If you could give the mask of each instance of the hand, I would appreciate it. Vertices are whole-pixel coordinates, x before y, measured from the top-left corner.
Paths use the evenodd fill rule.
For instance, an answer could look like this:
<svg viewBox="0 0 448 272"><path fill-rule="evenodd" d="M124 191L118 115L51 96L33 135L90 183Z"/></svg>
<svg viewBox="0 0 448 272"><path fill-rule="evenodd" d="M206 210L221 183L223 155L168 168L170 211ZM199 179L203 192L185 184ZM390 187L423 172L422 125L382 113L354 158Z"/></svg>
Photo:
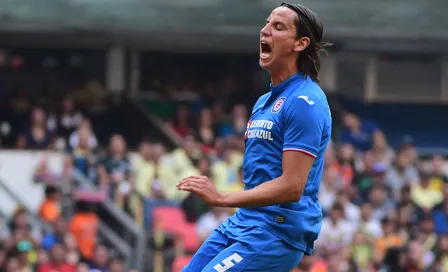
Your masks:
<svg viewBox="0 0 448 272"><path fill-rule="evenodd" d="M223 196L218 192L212 182L205 176L191 176L181 180L177 186L178 189L180 190L192 192L196 194L205 202L209 205L214 206L222 206L222 200Z"/></svg>

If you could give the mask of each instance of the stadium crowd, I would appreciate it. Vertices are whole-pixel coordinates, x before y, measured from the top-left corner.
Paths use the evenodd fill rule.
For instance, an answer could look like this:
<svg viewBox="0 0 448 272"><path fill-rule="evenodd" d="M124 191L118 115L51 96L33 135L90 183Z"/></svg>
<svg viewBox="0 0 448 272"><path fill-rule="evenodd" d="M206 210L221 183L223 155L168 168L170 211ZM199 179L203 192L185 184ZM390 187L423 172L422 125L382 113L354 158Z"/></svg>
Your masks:
<svg viewBox="0 0 448 272"><path fill-rule="evenodd" d="M172 151L156 141L142 140L136 152L129 151L124 135L111 135L109 143L103 146L95 135L95 126L77 106L78 101L68 97L60 100L61 109L41 107L28 102L29 122L11 139L7 126L2 126L2 141L12 141L17 149L42 149L57 150L66 154L63 176L75 169L90 179L109 198L133 217L139 225L148 230L160 225L163 231L175 233L184 246L182 261L188 261L188 257L213 230L234 213L233 209L207 207L198 197L176 189L175 184L183 177L191 175L204 175L209 177L220 191L235 191L244 189L242 163L244 148L244 135L253 99L236 90L233 94L225 93L230 99L224 100L216 94L223 94L217 86L210 83L204 87L204 94L192 93L196 103L185 103L176 107L173 114L168 115L166 125L181 139L182 145ZM363 119L351 112L340 112L340 120L333 120L341 125L326 153L326 164L319 195L324 215L321 234L315 245L314 255L305 257L298 271L448 271L448 175L443 156L434 155L429 164L422 163L411 139L405 139L402 146L394 149L387 144L387 136L375 122ZM44 233L32 225L25 209L19 208L9 220L0 225L0 271L22 272L31 271L123 271L123 262L105 246L97 243L98 217L80 193L76 196L77 210L71 218L65 218L61 211L61 193L58 185L63 179L60 173L52 173L43 159L36 171L35 181L46 183L45 198L39 210L39 217L53 227L53 233ZM160 207L171 207L171 221L167 223L157 221L152 215L160 212ZM173 272L182 265L175 261ZM226 90L232 86L232 81L227 80Z"/></svg>

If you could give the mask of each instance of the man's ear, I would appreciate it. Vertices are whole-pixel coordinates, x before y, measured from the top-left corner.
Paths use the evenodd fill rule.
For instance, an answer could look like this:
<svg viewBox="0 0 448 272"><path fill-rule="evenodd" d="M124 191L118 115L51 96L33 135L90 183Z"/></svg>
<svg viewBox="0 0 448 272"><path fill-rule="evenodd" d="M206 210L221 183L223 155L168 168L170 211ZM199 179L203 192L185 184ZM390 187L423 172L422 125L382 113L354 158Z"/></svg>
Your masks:
<svg viewBox="0 0 448 272"><path fill-rule="evenodd" d="M295 52L299 52L303 51L308 47L310 43L310 39L307 37L302 37L298 39L297 39L294 44L294 50Z"/></svg>

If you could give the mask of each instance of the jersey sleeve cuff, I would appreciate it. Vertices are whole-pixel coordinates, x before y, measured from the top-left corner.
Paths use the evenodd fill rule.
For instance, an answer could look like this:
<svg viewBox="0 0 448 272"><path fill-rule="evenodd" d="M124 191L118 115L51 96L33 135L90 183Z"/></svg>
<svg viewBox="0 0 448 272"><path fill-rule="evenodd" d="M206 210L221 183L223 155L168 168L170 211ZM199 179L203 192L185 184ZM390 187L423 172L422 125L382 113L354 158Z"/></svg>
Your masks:
<svg viewBox="0 0 448 272"><path fill-rule="evenodd" d="M317 156L316 152L314 152L308 149L306 149L299 147L284 147L283 150L283 152L288 151L300 152L308 155L314 158L318 157Z"/></svg>

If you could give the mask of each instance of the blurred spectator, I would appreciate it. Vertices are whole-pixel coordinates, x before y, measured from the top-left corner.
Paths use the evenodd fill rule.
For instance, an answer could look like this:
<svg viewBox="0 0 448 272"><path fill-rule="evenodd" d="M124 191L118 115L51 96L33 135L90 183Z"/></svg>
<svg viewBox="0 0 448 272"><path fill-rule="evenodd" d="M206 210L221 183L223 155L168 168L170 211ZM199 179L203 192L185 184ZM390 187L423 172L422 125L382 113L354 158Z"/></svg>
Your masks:
<svg viewBox="0 0 448 272"><path fill-rule="evenodd" d="M25 128L21 135L19 137L17 141L17 148L26 149L43 149L50 148L53 143L53 139L51 134L47 127L47 122L46 115L45 111L41 108L34 108L31 113L31 118L29 126Z"/></svg>
<svg viewBox="0 0 448 272"><path fill-rule="evenodd" d="M91 272L90 268L89 267L86 263L79 263L77 267L77 270L75 271L80 272Z"/></svg>
<svg viewBox="0 0 448 272"><path fill-rule="evenodd" d="M439 235L443 235L448 234L448 201L445 201L443 205L443 209L439 210L433 212L433 217L435 225L435 232Z"/></svg>
<svg viewBox="0 0 448 272"><path fill-rule="evenodd" d="M385 186L379 185L375 185L370 192L369 196L369 200L372 205L373 210L372 213L372 218L379 220L380 220L386 217L389 213L390 212L394 210L395 208L393 201L388 197Z"/></svg>
<svg viewBox="0 0 448 272"><path fill-rule="evenodd" d="M60 204L61 198L61 194L58 188L50 185L46 187L45 192L45 198L41 205L39 209L39 215L44 221L49 222L53 222L60 218L61 210Z"/></svg>
<svg viewBox="0 0 448 272"><path fill-rule="evenodd" d="M352 244L351 248L351 252L353 256L354 261L359 269L363 270L368 268L372 262L374 257L374 250L369 238L364 232L356 232L354 235Z"/></svg>
<svg viewBox="0 0 448 272"><path fill-rule="evenodd" d="M353 146L353 145L346 143L347 144L342 144L339 149L339 151L338 162L334 165L337 169L339 172L341 178L341 182L342 182L341 186L346 187L347 187L352 184L351 183L356 173L355 172L355 150Z"/></svg>
<svg viewBox="0 0 448 272"><path fill-rule="evenodd" d="M362 163L359 172L355 177L353 181L354 186L358 192L358 201L367 201L368 199L369 193L372 188L374 184L374 168L375 162L374 157L372 152L367 151L363 155L362 159Z"/></svg>
<svg viewBox="0 0 448 272"><path fill-rule="evenodd" d="M48 157L44 155L40 160L38 163L37 167L34 174L34 182L38 183L42 183L50 185L55 185L60 183L61 179L61 175L59 175L52 170L54 169L50 169L50 165L48 159Z"/></svg>
<svg viewBox="0 0 448 272"><path fill-rule="evenodd" d="M430 183L430 187L434 188L434 189L442 191L445 184L448 184L448 174L447 170L445 166L445 161L443 157L441 156L434 156L432 159L432 169Z"/></svg>
<svg viewBox="0 0 448 272"><path fill-rule="evenodd" d="M64 241L64 237L67 232L67 225L65 221L63 219L59 218L58 220L54 221L53 226L53 232L49 233L48 233L42 237L41 245L43 249L47 250L51 250L54 245L58 243L62 243Z"/></svg>
<svg viewBox="0 0 448 272"><path fill-rule="evenodd" d="M338 190L341 188L341 178L338 171L334 168L330 167L325 167L319 190L319 200L322 206L323 212L328 213L336 200Z"/></svg>
<svg viewBox="0 0 448 272"><path fill-rule="evenodd" d="M182 146L174 150L171 155L173 160L174 172L175 170L177 177L182 178L188 176L193 172L194 165L200 160L203 154L199 144L193 135L187 135L184 140Z"/></svg>
<svg viewBox="0 0 448 272"><path fill-rule="evenodd" d="M375 157L375 161L380 162L388 166L392 163L394 156L394 152L392 148L388 145L387 140L384 134L382 133L375 133L372 151Z"/></svg>
<svg viewBox="0 0 448 272"><path fill-rule="evenodd" d="M417 216L417 215L412 216L409 208L405 206L401 206L403 207L400 207L397 213L397 231L398 235L402 237L405 241L408 241L413 233L415 228L414 221Z"/></svg>
<svg viewBox="0 0 448 272"><path fill-rule="evenodd" d="M81 112L76 109L73 101L70 97L66 97L62 102L61 108L59 112L54 112L49 115L48 122L50 131L57 133L57 135L63 139L66 144L70 136L78 127L81 122L82 118Z"/></svg>
<svg viewBox="0 0 448 272"><path fill-rule="evenodd" d="M32 226L29 221L29 216L27 213L25 207L19 206L13 214L9 224L10 231L16 235L16 237L20 237L20 239L27 239L35 244L40 240L40 229L36 226Z"/></svg>
<svg viewBox="0 0 448 272"><path fill-rule="evenodd" d="M197 222L197 233L202 243L206 238L217 228L223 223L225 222L230 215L228 209L224 208L216 207L212 207L210 211L200 216Z"/></svg>
<svg viewBox="0 0 448 272"><path fill-rule="evenodd" d="M224 103L221 101L216 101L211 107L212 114L213 120L213 125L216 136L222 137L226 137L232 135L233 133L233 127L232 120L227 114L225 111L224 107Z"/></svg>
<svg viewBox="0 0 448 272"><path fill-rule="evenodd" d="M93 148L89 143L89 138L92 135L86 130L80 130L78 135L79 139L78 144L71 149L70 156L69 160L71 161L71 165L80 172L91 180L96 181L97 177L96 169L98 157Z"/></svg>
<svg viewBox="0 0 448 272"><path fill-rule="evenodd" d="M39 268L44 265L48 265L50 262L50 257L48 251L42 248L38 251L37 262L36 264L38 268Z"/></svg>
<svg viewBox="0 0 448 272"><path fill-rule="evenodd" d="M81 255L79 251L78 246L76 239L76 238L72 233L68 232L64 234L64 237L63 242L66 249L66 260L69 264L73 264L75 265L79 263L81 259Z"/></svg>
<svg viewBox="0 0 448 272"><path fill-rule="evenodd" d="M322 250L322 253L326 255L331 255L349 244L351 240L352 235L355 230L350 222L344 219L344 209L342 205L338 203L335 203L332 208L328 217L324 218L322 222L322 230L316 242L316 246L318 250Z"/></svg>
<svg viewBox="0 0 448 272"><path fill-rule="evenodd" d="M343 207L344 211L345 219L349 220L347 221L355 222L359 221L360 217L360 208L356 205L351 202L349 197L348 192L344 191L345 190L340 190L338 193L336 201Z"/></svg>
<svg viewBox="0 0 448 272"><path fill-rule="evenodd" d="M63 137L67 142L70 135L79 127L83 117L80 111L75 108L74 101L70 97L66 97L62 103L62 112L58 116L57 124L57 128L58 136Z"/></svg>
<svg viewBox="0 0 448 272"><path fill-rule="evenodd" d="M397 150L405 153L409 160L410 164L416 167L417 167L419 163L419 159L417 149L414 140L412 136L406 135L402 140L401 145Z"/></svg>
<svg viewBox="0 0 448 272"><path fill-rule="evenodd" d="M381 220L382 232L383 236L376 240L375 244L375 248L376 260L380 262L385 255L386 257L387 249L395 247L401 247L406 241L397 233L396 222L391 220L386 217Z"/></svg>
<svg viewBox="0 0 448 272"><path fill-rule="evenodd" d="M94 149L97 147L98 143L97 139L93 131L91 123L88 119L82 119L79 124L79 125L76 130L72 133L71 134L69 140L69 148L74 149L78 147L80 143L80 138L81 134L85 134L84 135L88 140L88 145L90 149Z"/></svg>
<svg viewBox="0 0 448 272"><path fill-rule="evenodd" d="M413 240L415 241L410 241L407 250L406 266L407 270L416 271L424 271L434 260L434 254L431 252L424 249L423 245L418 242L419 241Z"/></svg>
<svg viewBox="0 0 448 272"><path fill-rule="evenodd" d="M81 254L84 259L90 260L93 256L96 243L99 224L99 219L95 211L93 203L82 201L78 201L76 205L76 209L75 213L72 218L70 224L70 231L75 237Z"/></svg>
<svg viewBox="0 0 448 272"><path fill-rule="evenodd" d="M190 120L190 112L188 107L184 105L182 105L177 108L175 116L169 124L173 129L179 137L184 138L192 133L192 128Z"/></svg>
<svg viewBox="0 0 448 272"><path fill-rule="evenodd" d="M399 195L401 188L407 184L412 185L416 184L419 180L419 176L418 171L415 166L411 164L410 158L406 149L401 149L403 150L398 151L394 164L389 169L386 175L386 180L387 184L391 187L396 197Z"/></svg>
<svg viewBox="0 0 448 272"><path fill-rule="evenodd" d="M375 239L380 237L384 234L383 233L380 222L379 220L372 217L372 206L370 203L366 202L361 205L361 215L359 223L357 227L357 229L361 232L366 234L369 238L370 239Z"/></svg>
<svg viewBox="0 0 448 272"><path fill-rule="evenodd" d="M108 189L110 198L116 200L119 205L123 204L127 205L127 198L132 189L133 183L132 167L128 155L124 138L120 135L113 135L110 139L109 151L107 155L100 163L98 170L99 179L100 185Z"/></svg>
<svg viewBox="0 0 448 272"><path fill-rule="evenodd" d="M424 216L424 211L413 202L411 192L411 188L408 184L402 188L399 200L398 205L397 205L401 212L406 213L409 218L405 219L411 224L413 224L419 220Z"/></svg>
<svg viewBox="0 0 448 272"><path fill-rule="evenodd" d="M244 182L244 174L243 167L239 167L238 172L238 174L237 181L229 186L227 189L228 192L236 192L244 190L245 185Z"/></svg>
<svg viewBox="0 0 448 272"><path fill-rule="evenodd" d="M435 251L436 247L437 239L437 235L434 231L434 224L433 220L431 216L426 216L426 217L422 219L419 223L418 229L418 233L415 238L423 247L426 251Z"/></svg>
<svg viewBox="0 0 448 272"><path fill-rule="evenodd" d="M76 266L72 264L69 264L66 260L66 251L63 244L59 243L55 243L51 250L51 261L47 264L42 265L38 268L38 272L50 272L54 271L63 272L75 272L76 270Z"/></svg>
<svg viewBox="0 0 448 272"><path fill-rule="evenodd" d="M445 183L443 186L442 190L443 200L435 206L434 206L433 210L435 211L442 210L444 209L444 205L448 202L448 183Z"/></svg>
<svg viewBox="0 0 448 272"><path fill-rule="evenodd" d="M109 266L108 268L109 253L109 249L104 245L99 244L101 245L96 245L94 251L92 259L90 263L89 264L90 269L94 271L108 272Z"/></svg>
<svg viewBox="0 0 448 272"><path fill-rule="evenodd" d="M10 236L10 231L7 225L5 217L1 214L0 215L0 246L2 241L3 241ZM1 251L1 246L0 248L0 253ZM0 266L1 268L1 264Z"/></svg>
<svg viewBox="0 0 448 272"><path fill-rule="evenodd" d="M223 153L223 157L214 162L211 168L212 176L215 183L217 189L224 192L227 191L229 187L237 183L238 179L238 168L232 164L232 150L226 148Z"/></svg>
<svg viewBox="0 0 448 272"><path fill-rule="evenodd" d="M244 105L240 104L234 106L232 113L233 133L233 134L243 136L246 130L248 118L247 113L247 109Z"/></svg>
<svg viewBox="0 0 448 272"><path fill-rule="evenodd" d="M199 140L207 151L213 147L215 140L215 133L213 129L213 123L214 125L212 111L208 108L203 108L200 113L199 122L197 131Z"/></svg>
<svg viewBox="0 0 448 272"><path fill-rule="evenodd" d="M125 271L124 267L123 262L121 259L117 258L112 258L109 263L109 267L108 272L123 272Z"/></svg>
<svg viewBox="0 0 448 272"><path fill-rule="evenodd" d="M168 199L178 201L182 199L177 197L183 193L178 193L175 189L175 184L178 182L171 169L171 160L165 156L165 147L161 144L154 144L150 151L150 156L151 163L149 166L151 167L149 175L149 179L147 181L147 187L149 190L149 194L145 194L153 199Z"/></svg>
<svg viewBox="0 0 448 272"><path fill-rule="evenodd" d="M442 235L438 241L438 244L436 252L440 259L440 271L448 271L448 235Z"/></svg>
<svg viewBox="0 0 448 272"><path fill-rule="evenodd" d="M375 143L379 137L377 134L382 134L382 133L375 123L365 120L361 120L361 118L353 113L347 112L342 114L342 121L344 128L342 135L342 142L352 144L356 150L361 151L366 151L370 149L374 146L382 146Z"/></svg>
<svg viewBox="0 0 448 272"><path fill-rule="evenodd" d="M430 188L430 176L427 172L422 172L420 176L420 182L415 184L411 186L411 194L413 202L420 208L428 212L436 205L443 201L443 195L441 191L437 189Z"/></svg>
<svg viewBox="0 0 448 272"><path fill-rule="evenodd" d="M23 241L20 241L10 250L9 255L10 258L17 258L18 263L15 272L29 272L34 271L34 268L30 261L29 255L33 250L33 244L30 242L25 240L21 240Z"/></svg>

